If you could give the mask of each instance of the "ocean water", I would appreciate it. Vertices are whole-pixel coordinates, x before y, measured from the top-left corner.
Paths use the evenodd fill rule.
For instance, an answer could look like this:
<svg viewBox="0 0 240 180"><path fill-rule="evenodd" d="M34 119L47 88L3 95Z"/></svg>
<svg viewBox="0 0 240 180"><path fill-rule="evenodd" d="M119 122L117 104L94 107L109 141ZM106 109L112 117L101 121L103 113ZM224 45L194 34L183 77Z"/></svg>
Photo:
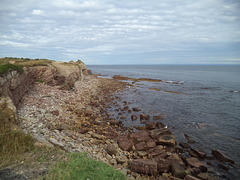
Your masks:
<svg viewBox="0 0 240 180"><path fill-rule="evenodd" d="M218 149L222 151L234 160L236 164L227 171L218 169L220 174L226 174L226 179L237 179L240 175L240 66L217 65L128 65L95 65L87 67L94 73L99 73L106 76L104 77L110 78L114 75L120 75L135 78L147 78L163 80L162 82L148 82L144 81L138 82L131 88L121 94L121 98L131 103L129 106L136 107L143 109L146 114L155 115L162 113L165 118L161 121L170 128L178 141L187 141L184 137L184 133L190 135L196 142L194 145L195 148L200 148L211 154L211 149ZM141 125L139 121L131 121L130 115L125 115L127 118L123 122L125 126ZM116 118L120 118L113 110L111 115ZM158 88L159 91L153 90Z"/></svg>

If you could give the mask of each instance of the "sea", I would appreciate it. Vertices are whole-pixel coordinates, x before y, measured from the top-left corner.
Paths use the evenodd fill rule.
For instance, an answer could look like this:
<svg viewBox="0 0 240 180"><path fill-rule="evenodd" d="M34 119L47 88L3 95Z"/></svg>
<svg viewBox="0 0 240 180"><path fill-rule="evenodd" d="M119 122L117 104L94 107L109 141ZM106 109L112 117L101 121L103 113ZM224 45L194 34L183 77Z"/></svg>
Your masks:
<svg viewBox="0 0 240 180"><path fill-rule="evenodd" d="M217 167L217 173L224 179L240 179L240 65L89 65L86 67L96 74L101 74L103 78L111 78L115 75L119 75L134 78L147 78L161 80L160 82L140 81L135 83L130 81L128 82L133 85L119 95L123 101L131 102L129 106L142 109L146 114L153 115L163 115L165 118L161 120L174 134L178 142L182 141L187 142L183 134L186 134L196 141L194 148L199 148L211 155L211 150L216 149L220 150L235 161L235 165L231 166L229 172ZM132 121L129 114L126 119L121 121L127 127L141 125L140 121ZM119 118L118 114L110 108L109 111L112 117Z"/></svg>

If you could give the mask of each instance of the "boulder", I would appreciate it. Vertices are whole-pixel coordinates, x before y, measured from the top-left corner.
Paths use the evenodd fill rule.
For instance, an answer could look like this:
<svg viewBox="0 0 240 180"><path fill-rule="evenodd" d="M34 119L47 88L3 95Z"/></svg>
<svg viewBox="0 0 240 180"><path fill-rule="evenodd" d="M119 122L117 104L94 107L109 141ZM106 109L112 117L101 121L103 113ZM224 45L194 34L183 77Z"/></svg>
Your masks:
<svg viewBox="0 0 240 180"><path fill-rule="evenodd" d="M3 122L7 123L12 122L12 123L16 123L16 108L11 98L9 97L0 97L0 121L1 119L0 128L2 124L4 124Z"/></svg>
<svg viewBox="0 0 240 180"><path fill-rule="evenodd" d="M116 155L118 152L116 147L112 144L108 144L106 148L106 152L110 155Z"/></svg>
<svg viewBox="0 0 240 180"><path fill-rule="evenodd" d="M135 159L137 160L133 160L130 167L131 169L131 171L139 173L149 174L154 175L158 173L158 166L157 162L154 161L149 159Z"/></svg>
<svg viewBox="0 0 240 180"><path fill-rule="evenodd" d="M159 145L154 148L150 149L149 148L148 154L149 158L155 157L160 155L164 155L165 157L165 151L162 145Z"/></svg>
<svg viewBox="0 0 240 180"><path fill-rule="evenodd" d="M204 159L206 157L206 153L202 150L195 149L191 148L189 152L189 154L193 157Z"/></svg>
<svg viewBox="0 0 240 180"><path fill-rule="evenodd" d="M145 150L146 146L146 143L145 142L141 142L136 144L135 143L135 147L137 151L141 151Z"/></svg>
<svg viewBox="0 0 240 180"><path fill-rule="evenodd" d="M157 120L164 119L164 117L162 116L153 116L153 120Z"/></svg>
<svg viewBox="0 0 240 180"><path fill-rule="evenodd" d="M189 135L185 134L184 133L185 138L189 141L187 142L191 144L195 143L195 139L194 141Z"/></svg>
<svg viewBox="0 0 240 180"><path fill-rule="evenodd" d="M148 131L151 138L154 138L152 139L157 140L158 138L159 137L165 135L172 135L171 131L168 129L156 129Z"/></svg>
<svg viewBox="0 0 240 180"><path fill-rule="evenodd" d="M212 150L212 153L215 158L220 161L224 162L228 162L232 164L236 163L235 162L224 154L224 153L219 150L215 149L217 150Z"/></svg>
<svg viewBox="0 0 240 180"><path fill-rule="evenodd" d="M174 146L176 146L177 143L174 136L172 135L164 135L159 137L158 136L156 143L159 145Z"/></svg>
<svg viewBox="0 0 240 180"><path fill-rule="evenodd" d="M157 162L158 167L158 171L161 173L170 172L171 168L172 161L170 160L159 157L157 157L153 159L156 163Z"/></svg>
<svg viewBox="0 0 240 180"><path fill-rule="evenodd" d="M126 111L130 109L128 108L130 107L126 106L122 109L122 111Z"/></svg>
<svg viewBox="0 0 240 180"><path fill-rule="evenodd" d="M138 116L136 115L131 115L131 119L134 121L138 119Z"/></svg>
<svg viewBox="0 0 240 180"><path fill-rule="evenodd" d="M156 125L158 129L166 128L165 127L165 125L161 122L157 122Z"/></svg>
<svg viewBox="0 0 240 180"><path fill-rule="evenodd" d="M140 114L140 120L149 120L150 118L150 116L146 114L142 114L144 113Z"/></svg>
<svg viewBox="0 0 240 180"><path fill-rule="evenodd" d="M204 164L196 158L192 157L191 158L187 158L186 160L189 165L196 168L200 169L202 172L206 172L207 170L206 166L204 166Z"/></svg>
<svg viewBox="0 0 240 180"><path fill-rule="evenodd" d="M134 144L131 139L129 139L127 135L121 135L123 136L119 136L117 141L118 143L119 148L125 151L128 151L132 149L130 148L132 148Z"/></svg>
<svg viewBox="0 0 240 180"><path fill-rule="evenodd" d="M147 122L145 123L146 129L151 130L156 129L157 125L157 123L155 122Z"/></svg>
<svg viewBox="0 0 240 180"><path fill-rule="evenodd" d="M150 137L148 132L143 130L144 131L139 131L135 133L132 133L130 136L131 140L132 139L134 143L143 142L147 142L152 139L150 138L152 137Z"/></svg>
<svg viewBox="0 0 240 180"><path fill-rule="evenodd" d="M188 143L182 142L180 142L179 145L183 148L191 148L191 147Z"/></svg>
<svg viewBox="0 0 240 180"><path fill-rule="evenodd" d="M173 161L171 162L176 162L177 163L181 166L184 167L185 165L182 159L179 155L180 154L174 153L167 158L167 159Z"/></svg>
<svg viewBox="0 0 240 180"><path fill-rule="evenodd" d="M184 178L186 174L185 171L185 169L176 162L172 162L171 167L171 171L174 176L180 178Z"/></svg>
<svg viewBox="0 0 240 180"><path fill-rule="evenodd" d="M143 110L136 108L131 109L136 112L142 111Z"/></svg>
<svg viewBox="0 0 240 180"><path fill-rule="evenodd" d="M156 147L156 142L155 142L152 140L148 141L146 144L146 148L148 149Z"/></svg>

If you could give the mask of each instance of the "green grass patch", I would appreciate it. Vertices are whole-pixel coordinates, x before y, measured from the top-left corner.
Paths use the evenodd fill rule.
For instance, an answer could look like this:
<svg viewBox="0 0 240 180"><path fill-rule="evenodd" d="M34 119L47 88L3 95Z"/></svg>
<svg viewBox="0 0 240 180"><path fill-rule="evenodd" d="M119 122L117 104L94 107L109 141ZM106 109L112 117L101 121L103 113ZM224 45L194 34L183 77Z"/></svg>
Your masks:
<svg viewBox="0 0 240 180"><path fill-rule="evenodd" d="M88 157L86 153L71 153L67 155L69 156L67 161L63 161L56 164L55 168L51 169L49 173L45 178L45 179L50 180L84 180L88 179L93 180L97 180L101 179L106 180L126 180L125 176L119 171L110 166L105 163L100 162L92 159Z"/></svg>
<svg viewBox="0 0 240 180"><path fill-rule="evenodd" d="M34 139L28 134L26 134L19 130L15 129L14 129L10 126L4 125L6 126L1 126L0 131L0 167L6 164L15 159L20 155L28 151L33 149L34 145Z"/></svg>
<svg viewBox="0 0 240 180"><path fill-rule="evenodd" d="M21 73L23 73L23 68L20 66L15 65L11 64L0 64L0 74L4 74L8 72L10 70L15 70Z"/></svg>
<svg viewBox="0 0 240 180"><path fill-rule="evenodd" d="M47 83L43 80L41 79L36 80L37 83Z"/></svg>

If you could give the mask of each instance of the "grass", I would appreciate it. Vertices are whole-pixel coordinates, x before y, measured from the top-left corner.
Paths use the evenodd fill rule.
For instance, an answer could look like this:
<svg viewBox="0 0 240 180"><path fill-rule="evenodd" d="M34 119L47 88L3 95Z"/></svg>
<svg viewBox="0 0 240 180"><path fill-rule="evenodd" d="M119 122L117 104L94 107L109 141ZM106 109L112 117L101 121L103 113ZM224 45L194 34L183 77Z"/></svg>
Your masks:
<svg viewBox="0 0 240 180"><path fill-rule="evenodd" d="M53 60L43 59L38 59L22 58L6 57L4 58L0 58L0 65L3 64L13 64L17 66L27 67L40 66L48 66L48 64L53 62Z"/></svg>
<svg viewBox="0 0 240 180"><path fill-rule="evenodd" d="M4 74L8 72L10 70L17 70L18 72L23 73L23 68L21 66L10 64L0 64L0 74Z"/></svg>
<svg viewBox="0 0 240 180"><path fill-rule="evenodd" d="M71 153L67 155L69 156L67 161L62 161L56 164L55 168L51 169L49 173L44 179L49 180L88 180L86 179L95 180L124 180L126 179L124 175L121 172L106 164L98 161L96 161L88 157L86 153Z"/></svg>
<svg viewBox="0 0 240 180"><path fill-rule="evenodd" d="M15 129L14 130L10 125L0 126L0 167L12 161L17 158L18 158L18 156L23 154L24 153L33 149L34 141L34 139L28 134L26 134L19 130Z"/></svg>

